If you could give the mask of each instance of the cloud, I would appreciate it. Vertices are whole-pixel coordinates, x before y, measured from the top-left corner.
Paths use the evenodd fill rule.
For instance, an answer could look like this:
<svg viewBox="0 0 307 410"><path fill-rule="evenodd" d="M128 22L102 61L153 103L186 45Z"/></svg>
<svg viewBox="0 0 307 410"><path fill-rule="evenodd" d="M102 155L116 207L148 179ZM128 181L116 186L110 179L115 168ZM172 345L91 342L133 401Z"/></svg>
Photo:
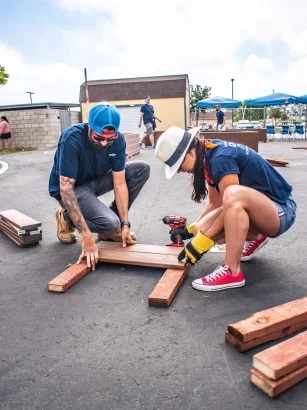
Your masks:
<svg viewBox="0 0 307 410"><path fill-rule="evenodd" d="M305 94L307 90L302 91L302 80L294 72L304 73L307 69L307 50L305 46L307 39L304 16L307 11L307 4L301 0L297 0L295 7L284 0L268 0L265 7L258 3L250 4L242 0L232 2L221 0L217 3L200 0L157 0L151 5L145 4L143 0L113 0L109 2L98 0L56 0L58 15L66 15L83 23L68 27L59 24L54 29L61 39L62 46L59 51L58 60L47 64L27 63L19 51L3 44L1 54L10 64L10 83L3 88L1 103L4 97L15 102L27 101L28 95L22 96L25 91L34 91L39 100L74 101L78 99L79 87L83 80L83 68L87 67L88 79L102 79L188 73L191 83L212 86L212 95L231 97L231 78L234 78L234 96L239 99L252 98L271 93L273 89L294 94ZM237 52L244 46L244 55ZM18 73L12 69L18 65ZM272 55L267 50L273 50Z"/></svg>

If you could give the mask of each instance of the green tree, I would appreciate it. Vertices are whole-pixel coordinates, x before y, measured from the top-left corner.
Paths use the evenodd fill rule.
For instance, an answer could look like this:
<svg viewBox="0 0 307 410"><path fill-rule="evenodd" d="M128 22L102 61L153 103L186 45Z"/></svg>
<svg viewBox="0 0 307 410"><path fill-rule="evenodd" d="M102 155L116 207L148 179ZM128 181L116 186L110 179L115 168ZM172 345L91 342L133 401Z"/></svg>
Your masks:
<svg viewBox="0 0 307 410"><path fill-rule="evenodd" d="M275 123L276 121L276 119L281 119L284 113L283 112L279 107L273 107L269 109L268 116L269 118L273 118L274 120Z"/></svg>
<svg viewBox="0 0 307 410"><path fill-rule="evenodd" d="M243 112L244 114L244 119L252 121L259 121L263 120L264 116L264 109L260 107L256 108L257 107L248 107L244 110L245 109L247 100L242 101L242 109L241 107L237 110L237 114L234 118L234 122L236 122L243 119Z"/></svg>
<svg viewBox="0 0 307 410"><path fill-rule="evenodd" d="M211 87L203 86L205 87L203 87L198 84L194 87L192 84L190 87L190 110L196 109L195 108L197 102L206 98L210 97L211 93Z"/></svg>
<svg viewBox="0 0 307 410"><path fill-rule="evenodd" d="M6 68L0 65L0 85L4 85L8 82L9 76L10 75L6 73L5 69Z"/></svg>

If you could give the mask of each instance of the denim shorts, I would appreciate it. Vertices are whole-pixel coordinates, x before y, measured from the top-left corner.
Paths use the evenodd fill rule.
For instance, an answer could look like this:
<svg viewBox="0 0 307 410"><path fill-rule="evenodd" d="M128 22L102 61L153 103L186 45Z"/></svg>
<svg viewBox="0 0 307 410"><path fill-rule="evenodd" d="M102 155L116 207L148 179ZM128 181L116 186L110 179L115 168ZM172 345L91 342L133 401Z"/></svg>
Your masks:
<svg viewBox="0 0 307 410"><path fill-rule="evenodd" d="M144 124L146 129L146 133L149 135L154 133L153 128L151 123L148 123Z"/></svg>
<svg viewBox="0 0 307 410"><path fill-rule="evenodd" d="M297 206L295 201L294 201L292 196L290 196L287 201L285 205L282 205L276 202L274 202L275 205L278 211L278 212L280 219L280 228L278 232L275 236L271 236L272 238L276 238L286 232L293 224L295 220L296 216L296 212Z"/></svg>

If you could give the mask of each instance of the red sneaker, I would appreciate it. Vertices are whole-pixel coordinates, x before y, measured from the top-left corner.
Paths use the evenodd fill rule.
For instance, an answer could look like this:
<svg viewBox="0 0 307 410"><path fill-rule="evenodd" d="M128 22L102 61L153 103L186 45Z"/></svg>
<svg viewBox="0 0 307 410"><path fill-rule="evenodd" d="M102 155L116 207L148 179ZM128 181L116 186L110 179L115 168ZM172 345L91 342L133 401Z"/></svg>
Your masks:
<svg viewBox="0 0 307 410"><path fill-rule="evenodd" d="M217 268L210 274L204 277L197 279L192 282L192 288L203 291L213 291L224 290L224 289L240 287L245 285L245 278L242 270L236 275L232 274L228 265L223 264Z"/></svg>
<svg viewBox="0 0 307 410"><path fill-rule="evenodd" d="M263 235L258 240L254 241L247 241L245 242L241 257L241 261L246 261L251 260L257 251L266 244L269 240L269 238Z"/></svg>

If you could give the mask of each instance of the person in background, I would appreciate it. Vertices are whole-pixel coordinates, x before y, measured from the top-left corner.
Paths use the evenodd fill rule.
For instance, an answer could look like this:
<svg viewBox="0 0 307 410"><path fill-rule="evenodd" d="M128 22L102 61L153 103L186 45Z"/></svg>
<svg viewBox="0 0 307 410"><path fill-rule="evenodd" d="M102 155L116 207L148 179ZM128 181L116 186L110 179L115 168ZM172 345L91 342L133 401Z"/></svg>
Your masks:
<svg viewBox="0 0 307 410"><path fill-rule="evenodd" d="M225 128L225 113L221 110L221 106L218 104L219 105L215 105L216 114L217 122L216 129L219 130L224 130Z"/></svg>
<svg viewBox="0 0 307 410"><path fill-rule="evenodd" d="M161 120L155 115L153 106L150 103L151 98L148 94L145 99L145 105L144 103L141 107L140 112L139 128L141 127L142 119L146 130L146 134L147 134L152 145L152 147L154 150L156 146L154 142L154 136L153 121L158 120L161 124Z"/></svg>
<svg viewBox="0 0 307 410"><path fill-rule="evenodd" d="M4 151L5 147L6 149L5 144L6 146L5 141L7 141L7 149L11 149L11 136L10 125L8 120L6 116L2 116L1 118L0 125L0 132L1 146Z"/></svg>

